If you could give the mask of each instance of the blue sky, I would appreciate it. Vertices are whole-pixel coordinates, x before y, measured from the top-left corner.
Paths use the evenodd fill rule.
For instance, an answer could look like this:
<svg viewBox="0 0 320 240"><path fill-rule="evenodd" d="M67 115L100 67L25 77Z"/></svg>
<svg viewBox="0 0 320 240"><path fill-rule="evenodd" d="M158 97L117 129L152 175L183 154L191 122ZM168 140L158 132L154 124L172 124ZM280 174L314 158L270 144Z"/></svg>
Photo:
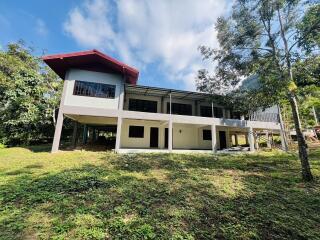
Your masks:
<svg viewBox="0 0 320 240"><path fill-rule="evenodd" d="M194 81L198 69L205 67L212 68L208 63L203 63L197 47L203 45L217 46L216 34L214 28L214 23L218 16L225 15L230 6L231 1L223 0L203 0L199 1L187 0L94 0L58 0L52 1L30 0L26 1L4 0L0 2L0 46L4 47L8 42L14 42L22 38L27 44L36 48L36 54L41 55L43 51L48 54L78 51L96 48L140 70L140 75L138 84L179 89L195 90Z"/></svg>

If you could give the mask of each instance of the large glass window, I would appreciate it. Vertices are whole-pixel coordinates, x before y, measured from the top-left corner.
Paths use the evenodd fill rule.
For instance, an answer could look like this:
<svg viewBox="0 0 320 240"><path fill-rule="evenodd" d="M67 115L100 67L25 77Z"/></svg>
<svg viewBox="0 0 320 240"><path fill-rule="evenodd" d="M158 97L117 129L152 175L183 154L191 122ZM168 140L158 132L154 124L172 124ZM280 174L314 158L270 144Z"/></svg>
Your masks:
<svg viewBox="0 0 320 240"><path fill-rule="evenodd" d="M138 99L131 99L130 97L129 102L129 110L133 111L150 112L156 113L157 111L157 101L144 100Z"/></svg>
<svg viewBox="0 0 320 240"><path fill-rule="evenodd" d="M217 118L223 118L223 109L219 107L214 107L214 117Z"/></svg>
<svg viewBox="0 0 320 240"><path fill-rule="evenodd" d="M171 106L172 107L171 112L172 114L185 115L192 115L192 105L190 104L173 103L172 103ZM167 113L170 113L170 104L168 101L167 106Z"/></svg>
<svg viewBox="0 0 320 240"><path fill-rule="evenodd" d="M129 126L129 138L144 138L144 126Z"/></svg>
<svg viewBox="0 0 320 240"><path fill-rule="evenodd" d="M212 137L211 130L203 130L203 140L212 140Z"/></svg>
<svg viewBox="0 0 320 240"><path fill-rule="evenodd" d="M210 106L200 106L200 116L205 117L212 117L212 107Z"/></svg>
<svg viewBox="0 0 320 240"><path fill-rule="evenodd" d="M75 95L91 97L106 98L115 98L115 92L116 86L114 85L105 84L89 82L81 81L75 81L74 89L73 94Z"/></svg>

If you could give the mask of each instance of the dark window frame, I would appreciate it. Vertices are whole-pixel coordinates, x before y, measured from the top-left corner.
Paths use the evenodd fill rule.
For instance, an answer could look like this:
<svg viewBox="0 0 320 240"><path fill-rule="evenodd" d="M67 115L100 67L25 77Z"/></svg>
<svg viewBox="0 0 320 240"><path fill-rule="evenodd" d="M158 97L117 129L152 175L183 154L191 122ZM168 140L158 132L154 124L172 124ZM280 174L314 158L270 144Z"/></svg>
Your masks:
<svg viewBox="0 0 320 240"><path fill-rule="evenodd" d="M73 95L80 96L91 97L100 98L115 99L115 97L116 85L107 84L101 83L91 82L75 80L74 88L73 91Z"/></svg>
<svg viewBox="0 0 320 240"><path fill-rule="evenodd" d="M134 98L129 98L129 100L128 109L131 111L149 112L153 113L157 113L158 103L157 101L140 99Z"/></svg>
<svg viewBox="0 0 320 240"><path fill-rule="evenodd" d="M210 106L200 105L200 116L203 117L212 117L212 107Z"/></svg>
<svg viewBox="0 0 320 240"><path fill-rule="evenodd" d="M171 114L181 115L185 115L192 116L192 104L175 103L171 103ZM170 102L167 102L167 113L170 113Z"/></svg>
<svg viewBox="0 0 320 240"><path fill-rule="evenodd" d="M202 134L202 138L204 141L208 140L212 140L212 134L211 130L205 129L203 129Z"/></svg>
<svg viewBox="0 0 320 240"><path fill-rule="evenodd" d="M223 108L219 107L214 107L214 117L217 118L223 118Z"/></svg>
<svg viewBox="0 0 320 240"><path fill-rule="evenodd" d="M129 128L129 138L144 138L144 126L142 126L130 125Z"/></svg>

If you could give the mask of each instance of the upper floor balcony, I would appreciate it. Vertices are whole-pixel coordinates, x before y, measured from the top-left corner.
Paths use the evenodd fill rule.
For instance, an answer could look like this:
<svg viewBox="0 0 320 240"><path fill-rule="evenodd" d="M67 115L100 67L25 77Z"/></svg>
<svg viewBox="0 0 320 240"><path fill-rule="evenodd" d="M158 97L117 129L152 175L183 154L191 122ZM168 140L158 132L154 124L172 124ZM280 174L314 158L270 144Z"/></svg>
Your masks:
<svg viewBox="0 0 320 240"><path fill-rule="evenodd" d="M278 113L274 112L266 112L262 111L253 113L249 116L244 116L225 107L221 103L222 97L218 95L214 96L209 94L194 92L160 88L150 87L138 85L130 85L126 84L124 88L124 99L123 110L140 112L157 113L190 116L213 118L233 119L244 120L268 122L279 122Z"/></svg>

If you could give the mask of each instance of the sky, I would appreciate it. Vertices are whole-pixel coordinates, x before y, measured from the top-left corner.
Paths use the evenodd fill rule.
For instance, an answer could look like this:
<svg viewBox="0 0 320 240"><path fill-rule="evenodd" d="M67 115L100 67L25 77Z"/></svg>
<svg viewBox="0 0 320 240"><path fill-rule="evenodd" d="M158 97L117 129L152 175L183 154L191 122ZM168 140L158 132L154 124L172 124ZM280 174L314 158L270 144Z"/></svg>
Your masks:
<svg viewBox="0 0 320 240"><path fill-rule="evenodd" d="M199 69L206 68L210 70L214 70L213 63L203 62L198 47L202 45L213 47L218 47L214 25L218 17L226 14L230 8L231 0L107 0L57 0L53 1L35 0L22 1L14 0L1 0L0 5L0 48L4 48L8 42L15 42L21 39L34 48L36 55L72 52L93 49L97 49L139 70L139 77L138 84L159 87L187 90L195 90L195 78Z"/></svg>

